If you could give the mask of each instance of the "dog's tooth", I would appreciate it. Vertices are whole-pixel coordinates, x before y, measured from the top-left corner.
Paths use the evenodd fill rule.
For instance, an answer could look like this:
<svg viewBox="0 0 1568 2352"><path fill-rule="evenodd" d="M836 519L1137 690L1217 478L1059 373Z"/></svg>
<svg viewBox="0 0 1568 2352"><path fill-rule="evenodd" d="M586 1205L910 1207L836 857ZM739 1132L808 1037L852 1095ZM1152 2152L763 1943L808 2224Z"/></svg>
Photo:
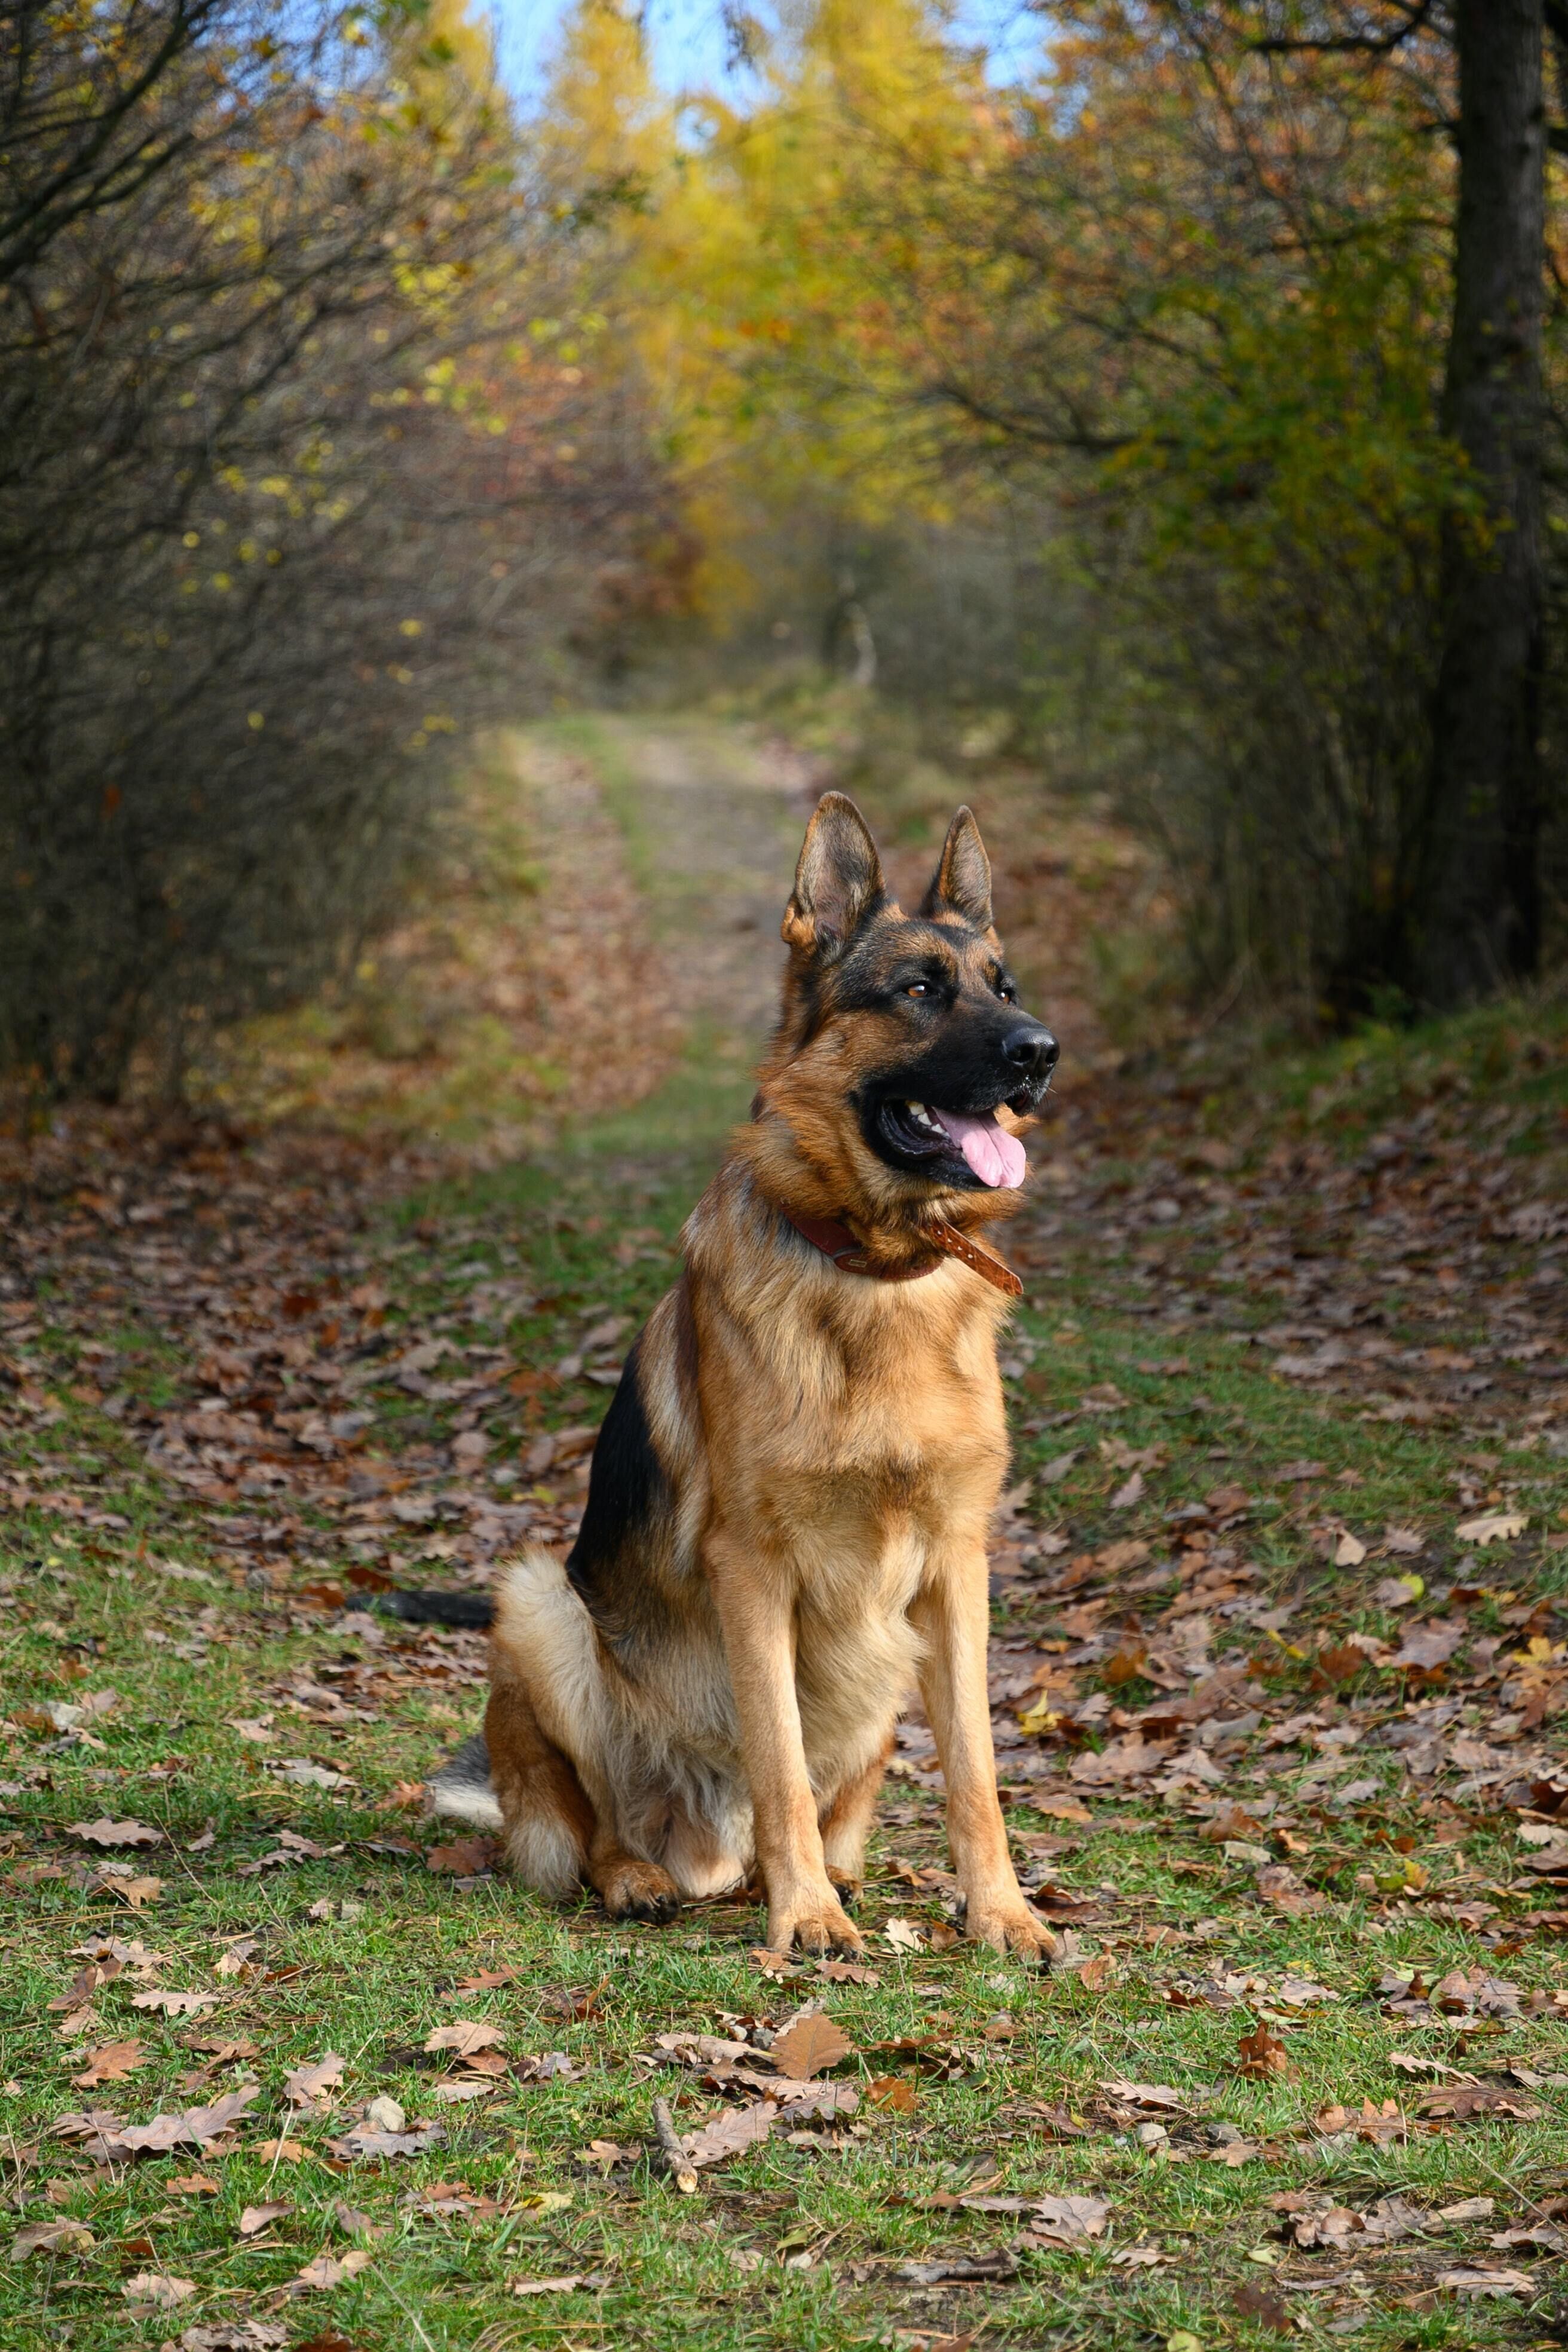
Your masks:
<svg viewBox="0 0 1568 2352"><path fill-rule="evenodd" d="M923 1104L919 1102L910 1101L907 1106L910 1112L916 1117L923 1118L929 1116Z"/></svg>

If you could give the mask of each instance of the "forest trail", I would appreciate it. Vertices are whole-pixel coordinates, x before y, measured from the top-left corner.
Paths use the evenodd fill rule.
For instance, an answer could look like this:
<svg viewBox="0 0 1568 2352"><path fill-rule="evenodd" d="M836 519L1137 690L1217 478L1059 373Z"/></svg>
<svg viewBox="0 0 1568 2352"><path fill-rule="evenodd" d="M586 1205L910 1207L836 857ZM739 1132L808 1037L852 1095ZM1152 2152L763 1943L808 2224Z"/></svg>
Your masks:
<svg viewBox="0 0 1568 2352"><path fill-rule="evenodd" d="M565 2327L636 2352L752 2352L1088 2338L1115 2349L1268 2341L1308 2294L1326 2331L1384 2344L1519 2345L1557 2246L1568 1789L1568 1353L1561 1273L1568 1041L1562 1020L1522 1013L1323 1056L1313 1071L1222 1092L1171 1057L1114 1070L1070 1005L1091 916L1117 888L1116 844L1092 813L980 792L1009 943L1078 1063L1029 1149L1036 1177L1004 1245L1026 1284L1002 1351L1016 1480L993 1534L992 1723L1014 1851L1063 1948L1056 1976L1032 1983L958 1940L931 1736L906 1721L868 1861L865 1969L759 1958L755 1906L717 1900L656 1931L521 1895L490 1844L424 1822L421 1780L482 1706L483 1642L370 1615L387 1584L487 1585L521 1540L562 1548L580 1516L595 1436L633 1335L679 1267L680 1224L744 1108L778 973L777 924L817 771L731 722L589 718L508 738L489 779L498 842L524 841L512 895L465 883L411 937L387 1014L422 1012L433 1044L404 1091L323 1092L302 1122L62 1118L0 1170L0 1478L6 1538L0 1770L14 2001L4 2045L19 2254L0 2271L0 2327L28 2342L46 2260L51 2314L82 2352L119 2352L129 2320L190 2352L323 2344L552 2352ZM808 2102L780 2109L769 2048L806 2003L826 2009L847 2048ZM688 2213L648 2154L656 2090L705 2155ZM931 846L868 797L900 893L923 887ZM458 1105L482 1143L415 1118ZM521 1038L549 1078L520 1091Z"/></svg>
<svg viewBox="0 0 1568 2352"><path fill-rule="evenodd" d="M639 717L582 720L562 732L594 760L606 800L625 832L631 870L647 900L654 934L665 951L673 1004L695 1028L758 1045L775 1013L783 956L778 929L804 825L814 800L804 762L782 744L759 741L753 730L719 721Z"/></svg>

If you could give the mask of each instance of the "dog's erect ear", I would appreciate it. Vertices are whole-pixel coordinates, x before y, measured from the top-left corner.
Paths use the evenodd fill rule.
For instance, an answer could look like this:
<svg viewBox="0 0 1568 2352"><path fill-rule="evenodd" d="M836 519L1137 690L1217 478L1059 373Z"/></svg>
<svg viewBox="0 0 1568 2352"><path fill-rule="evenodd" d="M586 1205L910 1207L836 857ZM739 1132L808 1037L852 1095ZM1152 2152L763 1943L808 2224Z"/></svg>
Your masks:
<svg viewBox="0 0 1568 2352"><path fill-rule="evenodd" d="M954 912L983 931L993 927L991 866L973 813L966 806L961 806L950 824L937 870L921 907L921 913L927 917Z"/></svg>
<svg viewBox="0 0 1568 2352"><path fill-rule="evenodd" d="M802 954L832 957L840 952L862 920L885 897L884 879L877 847L857 806L844 795L832 791L822 796L808 826L798 862L794 889L784 917L781 934L791 949Z"/></svg>

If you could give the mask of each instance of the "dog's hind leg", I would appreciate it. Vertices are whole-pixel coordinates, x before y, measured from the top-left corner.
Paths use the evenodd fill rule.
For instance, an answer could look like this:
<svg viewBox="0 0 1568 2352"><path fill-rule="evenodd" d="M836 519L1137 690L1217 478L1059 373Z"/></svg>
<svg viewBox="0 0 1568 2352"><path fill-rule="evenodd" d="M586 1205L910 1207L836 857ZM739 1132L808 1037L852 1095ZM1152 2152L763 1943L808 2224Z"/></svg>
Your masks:
<svg viewBox="0 0 1568 2352"><path fill-rule="evenodd" d="M557 1900L567 1898L584 1879L595 1888L612 1918L635 1917L663 1924L680 1907L678 1888L666 1870L626 1853L611 1828L608 1809L595 1807L573 1760L544 1736L523 1693L503 1684L492 1695L487 1713L486 1738L491 1759L491 1776L505 1831L508 1858L518 1878Z"/></svg>
<svg viewBox="0 0 1568 2352"><path fill-rule="evenodd" d="M489 1750L491 1781L503 1826L508 1860L517 1877L543 1895L560 1901L575 1892L588 1871L588 1855L598 1828L595 1813L572 1763L542 1733L525 1692L509 1680L493 1688L486 1714L485 1741Z"/></svg>
<svg viewBox="0 0 1568 2352"><path fill-rule="evenodd" d="M830 1883L847 1909L858 1894L864 1876L865 1844L874 1818L876 1802L895 1741L891 1734L861 1770L848 1779L835 1791L820 1819L825 1862Z"/></svg>

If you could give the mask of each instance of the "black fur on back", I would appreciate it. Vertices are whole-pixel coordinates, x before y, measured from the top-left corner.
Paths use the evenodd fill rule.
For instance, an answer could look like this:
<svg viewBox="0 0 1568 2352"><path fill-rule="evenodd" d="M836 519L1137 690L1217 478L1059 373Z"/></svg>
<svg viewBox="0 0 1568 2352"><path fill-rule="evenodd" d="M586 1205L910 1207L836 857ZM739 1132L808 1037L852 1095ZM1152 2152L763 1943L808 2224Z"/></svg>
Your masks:
<svg viewBox="0 0 1568 2352"><path fill-rule="evenodd" d="M669 1485L654 1444L638 1379L639 1339L628 1351L623 1373L602 1426L593 1455L587 1499L580 1528L565 1564L568 1579L607 1635L627 1633L616 1594L624 1570L635 1584L651 1530L669 1514ZM494 1605L490 1595L431 1590L402 1590L379 1594L373 1604L381 1613L411 1622L486 1629L493 1622ZM695 1336L687 1305L679 1339L682 1380L694 1380Z"/></svg>
<svg viewBox="0 0 1568 2352"><path fill-rule="evenodd" d="M567 1578L607 1633L616 1631L615 1589L620 1569L636 1571L637 1555L645 1549L648 1531L670 1511L668 1482L656 1449L642 1397L638 1373L640 1338L628 1351L622 1376L601 1429L592 1459L587 1501L580 1528L566 1562Z"/></svg>

